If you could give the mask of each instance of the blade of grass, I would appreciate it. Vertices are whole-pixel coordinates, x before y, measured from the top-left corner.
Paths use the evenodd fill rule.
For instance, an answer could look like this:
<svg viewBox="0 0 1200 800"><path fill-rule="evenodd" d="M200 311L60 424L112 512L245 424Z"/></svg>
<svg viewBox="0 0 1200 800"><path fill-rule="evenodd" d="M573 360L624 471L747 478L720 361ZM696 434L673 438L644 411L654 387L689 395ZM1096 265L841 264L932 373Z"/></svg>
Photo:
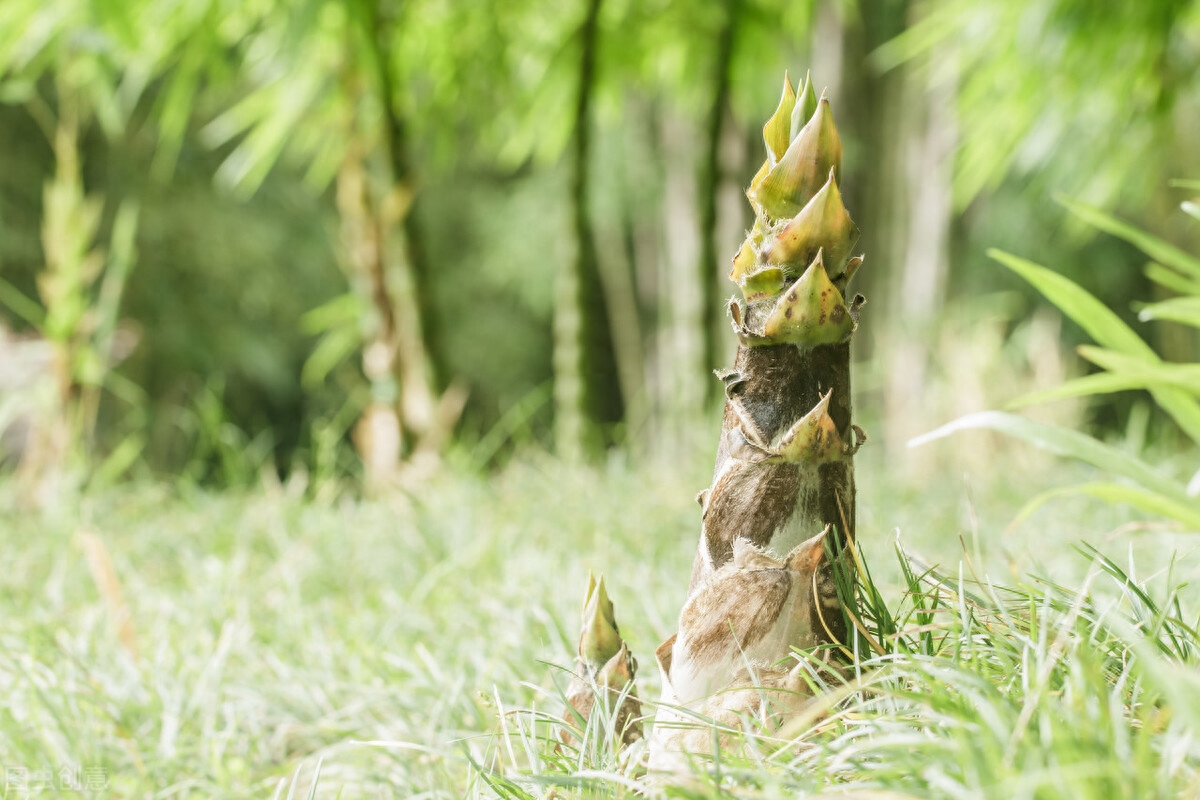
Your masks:
<svg viewBox="0 0 1200 800"><path fill-rule="evenodd" d="M1096 208L1059 195L1056 200L1079 218L1099 229L1125 240L1139 249L1154 260L1195 277L1200 277L1200 260L1188 254L1176 247L1160 239L1122 221Z"/></svg>
<svg viewBox="0 0 1200 800"><path fill-rule="evenodd" d="M1064 399L1148 388L1144 379L1132 375L1105 373L1099 373L1069 380L1050 388L1028 393L1009 402L1005 407L1011 410Z"/></svg>
<svg viewBox="0 0 1200 800"><path fill-rule="evenodd" d="M1057 488L1041 493L1026 503L1018 512L1010 527L1017 527L1028 519L1037 508L1054 498L1079 494L1089 495L1110 503L1121 503L1131 505L1143 511L1176 520L1188 526L1195 532L1200 532L1200 510L1194 504L1181 502L1149 489L1113 483L1096 482Z"/></svg>
<svg viewBox="0 0 1200 800"><path fill-rule="evenodd" d="M1155 262L1150 262L1145 267L1143 273L1147 278L1167 288L1184 295L1200 295L1200 283L1192 280Z"/></svg>
<svg viewBox="0 0 1200 800"><path fill-rule="evenodd" d="M908 446L916 447L964 430L988 429L1020 439L1054 454L1079 460L1111 473L1128 478L1141 485L1182 501L1188 500L1185 488L1154 470L1144 462L1077 431L1028 419L1020 416L997 411L985 411L962 417L910 441Z"/></svg>
<svg viewBox="0 0 1200 800"><path fill-rule="evenodd" d="M1136 305L1139 319L1143 321L1171 321L1194 327L1200 327L1200 297L1178 297L1154 303Z"/></svg>
<svg viewBox="0 0 1200 800"><path fill-rule="evenodd" d="M1157 363L1158 357L1150 347L1106 306L1080 287L1062 276L1037 264L992 248L987 254L1023 277L1102 346ZM1193 441L1200 443L1200 406L1195 399L1176 389L1155 389L1153 393L1155 400L1183 429Z"/></svg>

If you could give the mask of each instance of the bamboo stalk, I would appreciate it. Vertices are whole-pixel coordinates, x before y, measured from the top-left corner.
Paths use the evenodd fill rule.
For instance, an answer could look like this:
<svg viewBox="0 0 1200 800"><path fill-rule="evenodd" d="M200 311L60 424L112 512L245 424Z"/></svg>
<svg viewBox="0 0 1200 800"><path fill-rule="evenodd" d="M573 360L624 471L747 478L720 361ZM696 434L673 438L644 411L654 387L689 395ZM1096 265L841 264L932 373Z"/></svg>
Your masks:
<svg viewBox="0 0 1200 800"><path fill-rule="evenodd" d="M827 546L830 537L835 551L844 552L855 537L855 492L853 456L866 437L851 419L850 341L864 297L846 298L847 286L864 260L850 256L859 232L842 203L839 184L842 148L826 97L817 98L807 79L797 93L786 76L779 107L763 128L768 157L747 192L757 218L735 258L730 276L743 295L728 306L739 345L733 369L717 371L727 398L712 484L697 496L702 508L702 529L688 594L677 632L656 651L663 682L662 703L722 719L729 697L749 698L751 715L775 720L804 697L800 680L779 665L793 650L846 639ZM651 769L675 769L683 752L713 747L711 738L702 742L667 724L673 712L660 713L649 749ZM742 691L753 687L781 690L773 699L766 694Z"/></svg>

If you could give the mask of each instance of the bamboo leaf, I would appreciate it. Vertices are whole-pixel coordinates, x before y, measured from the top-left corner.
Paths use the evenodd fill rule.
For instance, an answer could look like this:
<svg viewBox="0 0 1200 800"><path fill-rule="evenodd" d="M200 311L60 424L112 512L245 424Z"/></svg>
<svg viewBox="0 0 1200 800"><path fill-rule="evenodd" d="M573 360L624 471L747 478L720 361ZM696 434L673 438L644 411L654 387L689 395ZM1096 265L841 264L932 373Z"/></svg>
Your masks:
<svg viewBox="0 0 1200 800"><path fill-rule="evenodd" d="M1123 374L1099 373L1066 381L1053 387L1025 394L1009 402L1006 408L1011 410L1063 399L1147 388L1147 382L1139 377Z"/></svg>
<svg viewBox="0 0 1200 800"><path fill-rule="evenodd" d="M103 486L110 485L120 479L133 466L144 449L145 441L141 435L132 435L127 437L110 453L93 473L90 483L95 486Z"/></svg>
<svg viewBox="0 0 1200 800"><path fill-rule="evenodd" d="M331 330L322 337L302 367L301 378L302 386L311 387L320 385L328 374L361 345L362 339L358 330L350 325Z"/></svg>
<svg viewBox="0 0 1200 800"><path fill-rule="evenodd" d="M1118 219L1098 209L1064 197L1057 197L1058 201L1074 214L1095 227L1123 239L1137 247L1151 258L1177 270L1200 278L1200 260L1195 257L1164 241Z"/></svg>
<svg viewBox="0 0 1200 800"><path fill-rule="evenodd" d="M1109 348L1133 355L1147 355L1156 358L1152 349L1110 309L1085 290L1060 274L1027 260L996 249L989 249L987 254L1025 279L1097 342Z"/></svg>
<svg viewBox="0 0 1200 800"><path fill-rule="evenodd" d="M355 292L351 291L338 296L331 300L304 313L300 319L300 329L307 334L319 334L339 326L356 323L366 311L363 301Z"/></svg>
<svg viewBox="0 0 1200 800"><path fill-rule="evenodd" d="M1200 327L1200 296L1173 298L1160 302L1140 305L1138 315L1142 321L1158 320L1176 322L1194 327Z"/></svg>
<svg viewBox="0 0 1200 800"><path fill-rule="evenodd" d="M1200 283L1192 280L1155 262L1149 262L1144 269L1144 273L1147 278L1167 288L1184 295L1200 295Z"/></svg>
<svg viewBox="0 0 1200 800"><path fill-rule="evenodd" d="M1200 364L1149 363L1111 351L1089 346L1081 346L1078 351L1086 359L1115 375L1138 381L1145 387L1160 386L1172 387L1194 394L1200 395Z"/></svg>
<svg viewBox="0 0 1200 800"><path fill-rule="evenodd" d="M1159 360L1154 351L1107 307L1072 281L1039 265L996 249L990 249L988 255L1023 277L1100 344L1114 350L1155 362ZM1200 443L1200 405L1189 395L1176 389L1160 388L1152 391L1155 401L1174 419L1193 441Z"/></svg>
<svg viewBox="0 0 1200 800"><path fill-rule="evenodd" d="M31 299L6 280L0 278L0 303L7 307L15 314L33 326L40 328L45 318L45 312L37 302Z"/></svg>
<svg viewBox="0 0 1200 800"><path fill-rule="evenodd" d="M1144 487L1162 492L1185 503L1187 496L1184 487L1157 472L1144 462L1119 450L1077 431L1028 419L1017 415L996 411L986 411L967 415L909 441L909 447L916 447L961 431L983 429L992 430L1024 441L1049 452L1081 461L1113 474L1128 478Z"/></svg>
<svg viewBox="0 0 1200 800"><path fill-rule="evenodd" d="M94 311L97 319L95 340L102 353L107 371L108 361L111 357L112 342L128 277L136 259L136 236L140 207L137 201L125 198L118 208L113 222L108 257L108 264L103 277Z"/></svg>
<svg viewBox="0 0 1200 800"><path fill-rule="evenodd" d="M1193 441L1200 445L1200 406L1195 399L1177 389L1160 388L1151 390L1156 401L1176 422Z"/></svg>
<svg viewBox="0 0 1200 800"><path fill-rule="evenodd" d="M1200 220L1200 203L1193 201L1183 201L1181 204L1181 208L1184 212L1197 219Z"/></svg>
<svg viewBox="0 0 1200 800"><path fill-rule="evenodd" d="M195 103L195 98L200 82L203 54L201 38L196 38L186 49L179 65L170 76L160 102L158 147L152 162L152 170L157 178L167 180L175 168Z"/></svg>
<svg viewBox="0 0 1200 800"><path fill-rule="evenodd" d="M1023 506L1012 523L1014 527L1024 522L1042 505L1055 498L1081 494L1093 496L1107 503L1131 505L1140 510L1177 521L1200 533L1200 508L1192 501L1174 499L1152 489L1105 482L1096 482L1053 489L1036 496Z"/></svg>

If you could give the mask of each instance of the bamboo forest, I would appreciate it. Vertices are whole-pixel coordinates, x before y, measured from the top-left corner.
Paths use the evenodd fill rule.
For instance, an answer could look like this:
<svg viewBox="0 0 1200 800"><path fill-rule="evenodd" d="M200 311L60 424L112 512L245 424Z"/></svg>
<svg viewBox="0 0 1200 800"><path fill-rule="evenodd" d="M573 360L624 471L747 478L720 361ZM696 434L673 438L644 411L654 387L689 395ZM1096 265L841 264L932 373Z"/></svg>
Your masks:
<svg viewBox="0 0 1200 800"><path fill-rule="evenodd" d="M855 798L859 800L1200 798L1200 1L1171 0L0 0L0 544L0 798Z"/></svg>

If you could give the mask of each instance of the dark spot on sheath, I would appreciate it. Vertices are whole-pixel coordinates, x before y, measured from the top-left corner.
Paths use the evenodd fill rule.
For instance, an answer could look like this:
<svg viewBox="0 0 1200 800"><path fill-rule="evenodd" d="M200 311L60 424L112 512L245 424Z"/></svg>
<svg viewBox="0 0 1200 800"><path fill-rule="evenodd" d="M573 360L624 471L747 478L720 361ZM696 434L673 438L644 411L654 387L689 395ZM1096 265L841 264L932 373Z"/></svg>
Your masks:
<svg viewBox="0 0 1200 800"><path fill-rule="evenodd" d="M791 319L793 312L793 307L789 306L785 308L784 315L786 319Z"/></svg>

